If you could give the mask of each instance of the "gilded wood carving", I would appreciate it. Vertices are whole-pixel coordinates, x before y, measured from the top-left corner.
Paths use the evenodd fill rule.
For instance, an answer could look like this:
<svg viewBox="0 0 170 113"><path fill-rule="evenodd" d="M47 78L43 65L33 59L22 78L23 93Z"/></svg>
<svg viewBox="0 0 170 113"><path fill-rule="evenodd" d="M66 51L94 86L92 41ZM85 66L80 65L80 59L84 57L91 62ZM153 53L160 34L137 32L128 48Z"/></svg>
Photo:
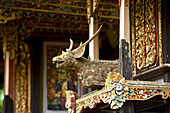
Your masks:
<svg viewBox="0 0 170 113"><path fill-rule="evenodd" d="M149 82L145 81L135 81L125 80L125 79L121 74L117 73L110 72L107 76L107 77L104 88L98 91L93 92L82 97L78 99L78 97L75 92L71 91L67 91L66 94L66 103L65 105L67 109L68 107L68 113L82 113L85 108L89 108L91 109L95 108L98 103L107 103L109 104L111 109L116 109L121 108L126 101L127 100L133 100L142 101L150 99L155 96L160 95L161 95L163 99L166 99L170 97L170 87L169 89L170 84L168 83Z"/></svg>
<svg viewBox="0 0 170 113"><path fill-rule="evenodd" d="M14 23L9 24L11 25L5 25L3 23L0 27L0 33L2 37L3 47L3 53L6 53L4 52L9 51L10 53L10 58L11 60L15 58L16 57L16 53L18 49L18 33L17 35L18 31L18 25ZM3 55L5 59L5 54L3 54Z"/></svg>
<svg viewBox="0 0 170 113"><path fill-rule="evenodd" d="M29 22L31 20L35 21L34 20L38 21L39 24L36 25L36 32L60 33L66 33L73 34L71 33L78 34L87 34L88 32L88 21L87 17L89 18L90 17L89 13L93 13L92 8L90 6L95 5L94 10L96 10L99 12L95 16L99 17L99 24L105 23L105 24L114 26L114 22L111 21L119 19L118 15L115 13L119 12L118 2L110 2L95 0L94 3L89 6L89 2L91 0L69 0L71 1L61 0L54 1L46 0L45 1L39 0L32 1L24 0L13 0L13 2L7 1L2 1L0 7L0 22L3 23L9 20L12 20L26 18L27 18ZM87 10L91 8L91 11Z"/></svg>
<svg viewBox="0 0 170 113"><path fill-rule="evenodd" d="M90 0L59 0L55 1L47 0L36 0L32 1L24 0L13 0L14 5L15 4L11 9L16 9L21 11L21 10L37 12L55 13L68 15L72 15L87 16L87 2ZM94 3L95 7L99 5L98 11L101 13L97 16L104 18L116 18L118 19L120 17L116 16L116 17L112 15L116 12L119 11L118 8L118 1L110 2L104 1L94 0L95 4ZM4 6L8 3L4 3L2 2L3 5L0 6L0 8L11 8L8 6ZM69 10L64 10L67 9Z"/></svg>
<svg viewBox="0 0 170 113"><path fill-rule="evenodd" d="M21 44L19 48L21 52L18 56L19 56L18 62L19 62L16 66L16 75L15 84L16 82L15 89L15 113L31 113L31 105L30 107L31 101L31 93L30 95L31 90L30 77L31 77L30 73L31 69L30 71L31 66L29 48L27 44Z"/></svg>
<svg viewBox="0 0 170 113"><path fill-rule="evenodd" d="M29 28L31 27L30 26L33 22L32 20L30 21L27 20L27 22L23 20L22 21L14 20L10 20L5 24L1 24L0 29L0 33L2 37L3 43L3 52L9 51L10 55L10 60L12 60L14 61L14 65L13 65L15 72L14 71L15 79L15 86L14 103L14 107L15 113L20 113L31 112L31 72L30 67L31 69L30 51L28 46L26 42L25 44L25 41L31 33L33 31L34 27ZM4 53L4 57L5 59L5 55Z"/></svg>
<svg viewBox="0 0 170 113"><path fill-rule="evenodd" d="M0 9L0 23L4 23L2 24L7 23L7 21L18 19L20 18L20 16L18 12L8 8L7 9L3 8L5 9Z"/></svg>
<svg viewBox="0 0 170 113"><path fill-rule="evenodd" d="M157 65L160 65L162 64L162 42L161 20L161 0L159 0L159 4L157 7L158 1L156 0L138 0L136 1L132 0L131 3L131 27L132 47L132 55L134 71L133 74L136 75L137 73L137 69L141 70L145 70Z"/></svg>

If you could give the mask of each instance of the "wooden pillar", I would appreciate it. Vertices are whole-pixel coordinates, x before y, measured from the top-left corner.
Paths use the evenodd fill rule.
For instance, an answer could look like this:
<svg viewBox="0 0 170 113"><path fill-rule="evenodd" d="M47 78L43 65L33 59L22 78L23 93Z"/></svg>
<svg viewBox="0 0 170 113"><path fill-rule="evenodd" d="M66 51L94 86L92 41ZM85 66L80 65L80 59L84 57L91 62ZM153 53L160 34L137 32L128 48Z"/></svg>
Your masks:
<svg viewBox="0 0 170 113"><path fill-rule="evenodd" d="M98 59L99 59L99 50L98 41L98 37L97 37L89 43L89 56L91 60ZM89 30L89 37L90 39L97 30L98 28L98 22L97 18L93 17L90 17Z"/></svg>
<svg viewBox="0 0 170 113"><path fill-rule="evenodd" d="M161 0L163 1L162 6L163 4L162 11L163 9L162 14L162 28L163 26L162 31L163 37L162 35L163 39L162 37L163 53L163 63L170 63L170 51L169 47L170 49L170 43L169 45L170 41L170 31L169 33L170 27L169 21L170 17L170 8L168 4L170 3L170 1L168 0Z"/></svg>
<svg viewBox="0 0 170 113"><path fill-rule="evenodd" d="M94 59L99 59L99 38L98 40L99 34L94 40ZM94 20L95 18L94 25L94 34L98 29L98 18L95 17Z"/></svg>
<svg viewBox="0 0 170 113"><path fill-rule="evenodd" d="M90 17L89 30L89 38L91 38L93 36L94 32L94 18L92 17ZM94 40L92 40L89 44L89 56L91 60L94 60Z"/></svg>
<svg viewBox="0 0 170 113"><path fill-rule="evenodd" d="M125 102L125 103L119 111L119 113L135 113L134 110L134 103L133 103L129 101L130 102Z"/></svg>
<svg viewBox="0 0 170 113"><path fill-rule="evenodd" d="M121 4L120 9L120 39L119 37L120 41L123 39L127 40L125 41L129 43L130 39L130 35L129 30L130 32L129 25L129 7L128 3L125 3L129 1L126 0L120 0L120 6Z"/></svg>
<svg viewBox="0 0 170 113"><path fill-rule="evenodd" d="M165 113L170 113L170 99L168 99L166 100L165 109Z"/></svg>
<svg viewBox="0 0 170 113"><path fill-rule="evenodd" d="M6 51L5 54L5 64L4 73L5 71L4 80L4 93L5 97L4 95L3 108L3 113L13 113L13 101L10 96L9 93L10 95L9 90L10 78L9 73L10 75L10 66L9 61L10 63L9 56L9 51ZM12 94L14 93L12 92L11 92Z"/></svg>
<svg viewBox="0 0 170 113"><path fill-rule="evenodd" d="M162 53L163 57L162 55L163 59L163 64L168 63L169 65L170 61L170 51L169 47L170 49L170 43L169 45L170 41L170 31L169 33L170 29L170 25L169 21L170 17L170 8L168 4L170 3L170 1L168 0L162 0L162 19L161 17L162 21L162 36L163 34L162 38L163 36L162 40L162 44L163 48L162 46L163 55ZM170 72L168 72L164 74L164 81L166 82L170 82Z"/></svg>
<svg viewBox="0 0 170 113"><path fill-rule="evenodd" d="M162 49L163 53L163 62L164 64L167 63L169 64L170 62L170 43L169 45L170 41L170 25L169 21L170 17L170 8L168 4L170 4L170 1L168 0L162 0L162 5L161 7L162 11L161 15L162 25L162 44L163 48L162 46L163 51ZM170 113L170 99L165 100L166 104L165 102L165 113ZM170 82L170 72L166 72L164 75L164 82Z"/></svg>
<svg viewBox="0 0 170 113"><path fill-rule="evenodd" d="M91 1L88 3L90 3L89 7L91 10L89 10L89 14L90 14L88 18L89 18L89 38L91 38L98 29L98 19L96 15L95 17L96 13L94 11L92 15L92 10L94 8L92 4L95 4ZM99 59L99 50L98 35L96 38L89 43L89 56L90 60ZM89 92L93 89L90 88L88 88L88 92Z"/></svg>
<svg viewBox="0 0 170 113"><path fill-rule="evenodd" d="M129 42L130 38L129 33L130 32L129 25L129 8L128 3L125 3L129 1L125 0L120 0L120 30L119 51L119 73L123 75L127 80L131 80L132 78L132 59L130 58L129 45L130 45Z"/></svg>
<svg viewBox="0 0 170 113"><path fill-rule="evenodd" d="M97 37L89 43L89 54L90 60L98 59L99 58L99 54L98 41L98 37ZM93 36L96 29L97 28L98 30L98 21L96 25L95 18L93 17L94 16L90 17L89 28L89 38L91 38ZM88 88L88 92L89 92L93 89L90 88Z"/></svg>
<svg viewBox="0 0 170 113"><path fill-rule="evenodd" d="M120 0L120 32L119 49L119 73L123 75L124 76L126 80L131 80L132 78L132 58L131 60L129 53L130 55L129 50L129 42L130 38L129 33L130 32L129 25L129 11L128 0ZM120 107L119 113L134 113L134 103L129 101L125 103L122 107L121 109Z"/></svg>
<svg viewBox="0 0 170 113"><path fill-rule="evenodd" d="M81 81L78 77L78 94L81 98L83 95L83 86Z"/></svg>
<svg viewBox="0 0 170 113"><path fill-rule="evenodd" d="M6 51L5 55L6 53L5 58L5 68L3 69L5 69L4 73L5 71L4 82L4 92L5 96L9 95L9 51Z"/></svg>
<svg viewBox="0 0 170 113"><path fill-rule="evenodd" d="M6 54L5 57L6 55L5 60L4 64L5 62L4 66L5 64L4 73L5 71L4 76L4 93L5 95L9 95L9 96L13 101L14 99L14 71L15 73L14 68L14 60L9 58L10 57L9 52L10 51L6 51Z"/></svg>

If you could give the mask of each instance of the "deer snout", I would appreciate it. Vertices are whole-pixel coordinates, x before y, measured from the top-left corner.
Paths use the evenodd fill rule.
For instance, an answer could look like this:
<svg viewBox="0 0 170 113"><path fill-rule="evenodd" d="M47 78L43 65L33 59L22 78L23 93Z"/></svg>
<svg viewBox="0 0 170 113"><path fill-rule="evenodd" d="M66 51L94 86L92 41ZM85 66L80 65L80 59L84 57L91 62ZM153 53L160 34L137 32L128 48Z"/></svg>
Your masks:
<svg viewBox="0 0 170 113"><path fill-rule="evenodd" d="M54 63L59 59L57 57L53 57L52 62Z"/></svg>

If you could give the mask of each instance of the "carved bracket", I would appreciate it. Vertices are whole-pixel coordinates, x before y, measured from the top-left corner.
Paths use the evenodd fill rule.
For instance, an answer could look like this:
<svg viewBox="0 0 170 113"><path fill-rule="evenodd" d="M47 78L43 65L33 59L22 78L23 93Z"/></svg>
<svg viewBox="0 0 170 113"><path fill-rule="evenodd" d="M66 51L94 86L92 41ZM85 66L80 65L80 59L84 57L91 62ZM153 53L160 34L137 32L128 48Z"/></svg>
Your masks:
<svg viewBox="0 0 170 113"><path fill-rule="evenodd" d="M31 34L34 30L36 25L37 25L37 23L35 19L31 20L32 19L28 18L23 19L22 17L22 20L10 20L9 22L9 18L6 24L4 24L4 23L0 25L0 35L2 36L3 50L4 53L7 51L11 52L10 53L10 58L11 60L15 58L16 58L17 55L20 54L18 50L19 45L23 43L25 43L25 41ZM4 54L4 58L5 58L5 54Z"/></svg>
<svg viewBox="0 0 170 113"><path fill-rule="evenodd" d="M6 8L2 8L4 9L0 9L0 23L3 23L4 24L11 20L21 19L20 18L20 16L18 12L12 9Z"/></svg>
<svg viewBox="0 0 170 113"><path fill-rule="evenodd" d="M14 24L16 23L12 23L9 25L0 25L0 33L2 37L3 48L3 52L6 53L4 52L9 51L10 55L10 59L14 59L17 51L18 51L18 25ZM4 55L4 59L5 58L5 54L2 55Z"/></svg>
<svg viewBox="0 0 170 113"><path fill-rule="evenodd" d="M72 104L69 104L70 106L66 108L70 108L68 110L69 113L75 113L73 112L80 113L84 110L82 109L84 109L88 107L91 108L91 109L96 107L97 103L101 103L101 102L110 104L111 109L117 109L121 107L122 107L123 103L127 100L128 89L127 82L123 76L118 73L114 73L110 72L107 77L105 84L105 88L99 91L89 95L87 97L81 98L75 101L74 99L76 99L65 98L70 100L67 100L71 103L72 101ZM72 95L73 96L69 96L70 92L68 95L68 97L75 97ZM66 104L67 106L67 101Z"/></svg>
<svg viewBox="0 0 170 113"><path fill-rule="evenodd" d="M125 79L121 74L117 73L110 72L107 77L104 88L91 94L88 94L81 98L76 100L74 93L68 92L67 97L66 107L68 108L68 112L71 113L81 113L85 108L89 108L88 107L92 109L96 107L97 104L103 102L103 103L107 103L109 104L111 109L116 109L121 108L126 100L138 100L144 101L142 100L147 100L157 95L162 95L163 100L164 99L168 99L166 98L170 97L170 83L163 83L153 82L141 81L137 81L125 80Z"/></svg>

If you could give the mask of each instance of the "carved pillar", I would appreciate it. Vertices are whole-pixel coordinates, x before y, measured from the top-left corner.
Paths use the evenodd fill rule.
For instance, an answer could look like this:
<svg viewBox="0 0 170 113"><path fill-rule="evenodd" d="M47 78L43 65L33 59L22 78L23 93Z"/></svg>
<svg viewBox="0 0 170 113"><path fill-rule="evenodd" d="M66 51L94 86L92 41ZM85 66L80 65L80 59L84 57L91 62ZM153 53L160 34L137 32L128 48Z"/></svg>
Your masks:
<svg viewBox="0 0 170 113"><path fill-rule="evenodd" d="M18 32L19 30L18 36L19 40L18 42L18 46L17 61L16 68L15 89L15 113L20 113L24 112L31 113L31 64L30 51L30 47L29 49L27 42L26 44L26 40L31 34L33 32L37 22L36 23L35 19L23 18L19 25Z"/></svg>
<svg viewBox="0 0 170 113"><path fill-rule="evenodd" d="M89 37L90 39L93 35L98 29L98 20L97 13L99 2L99 0L87 0L87 15L89 26ZM89 43L89 56L91 60L98 59L99 59L99 46L98 35L96 38ZM88 92L92 91L91 90L91 88L88 88Z"/></svg>
<svg viewBox="0 0 170 113"><path fill-rule="evenodd" d="M2 24L1 23L0 30L0 34L2 35L3 41L3 46L4 58L6 57L5 55L6 51L9 51L10 64L9 75L9 80L13 80L9 82L10 87L9 88L10 93L9 96L12 95L11 97L14 103L14 112L17 113L26 113L24 112L30 113L31 111L31 69L30 71L31 66L30 51L28 45L25 41L30 34L34 31L35 21L34 21L30 19L23 19L22 17L22 20L16 20L12 21L11 19L9 22L9 20Z"/></svg>
<svg viewBox="0 0 170 113"><path fill-rule="evenodd" d="M6 90L8 89L9 94L8 92L10 98L13 100L14 100L14 71L15 73L14 68L14 66L15 58L18 46L18 37L17 32L18 26L13 22L11 23L9 23L5 25L6 24L1 24L0 27L0 33L2 37L3 53L4 59L6 59L6 52L9 52L9 65L8 69L9 67L9 73L8 71L9 75L8 80L5 79L5 81L4 79L5 83L10 80L11 81L7 83L9 87L9 88L4 89Z"/></svg>
<svg viewBox="0 0 170 113"><path fill-rule="evenodd" d="M15 65L15 61L16 55L18 48L18 27L17 22L13 21L19 19L20 17L17 11L15 11L9 8L0 8L0 24L1 22L0 29L0 34L2 38L3 54L4 59L6 59L6 53L9 53L9 58L8 63L9 61L9 67L6 67L5 70L8 68L9 70L10 71L5 73L9 73L9 77L6 77L6 75L4 75L5 77L4 82L8 84L9 88L5 87L5 90L8 90L9 97L13 100L14 100L14 81ZM9 81L11 82L8 82Z"/></svg>
<svg viewBox="0 0 170 113"><path fill-rule="evenodd" d="M3 54L5 61L4 66L5 64L4 84L5 95L3 107L3 113L12 113L13 111L14 95L14 77L15 79L14 72L15 74L14 67L15 56L17 49L17 41L18 37L17 34L17 30L18 26L14 23L9 23L5 24L1 24L0 27L0 33L2 37L3 49ZM7 53L9 54L6 54Z"/></svg>
<svg viewBox="0 0 170 113"><path fill-rule="evenodd" d="M27 112L29 113L31 112L30 105L31 102L30 97L31 96L30 93L31 89L30 80L31 79L30 70L31 64L29 49L28 45L26 43L22 43L19 47L20 52L17 57L18 57L18 62L16 66L16 75L15 84L16 82L15 91L15 112L18 113L23 113Z"/></svg>

